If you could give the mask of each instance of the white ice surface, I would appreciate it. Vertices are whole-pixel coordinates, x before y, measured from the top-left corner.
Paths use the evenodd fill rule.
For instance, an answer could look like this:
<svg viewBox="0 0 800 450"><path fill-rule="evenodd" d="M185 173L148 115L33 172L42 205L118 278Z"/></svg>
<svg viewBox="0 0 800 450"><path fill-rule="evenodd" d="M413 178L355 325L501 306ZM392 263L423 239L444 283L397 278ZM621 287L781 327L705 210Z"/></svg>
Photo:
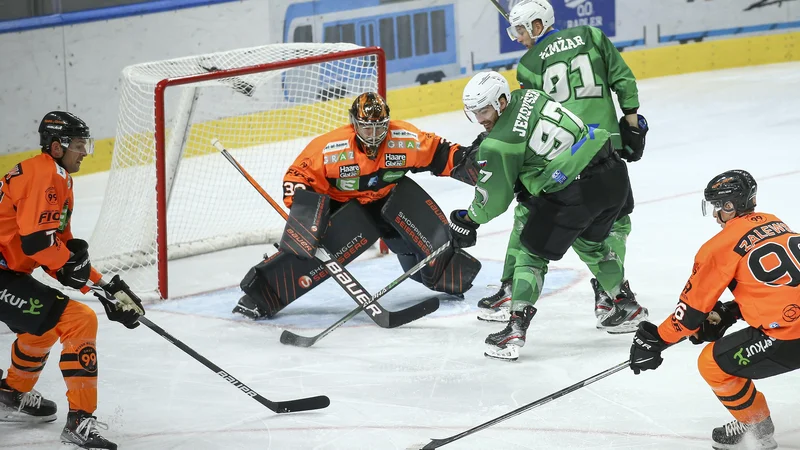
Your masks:
<svg viewBox="0 0 800 450"><path fill-rule="evenodd" d="M511 220L508 213L479 229L479 244L469 251L483 261L485 266L465 301L445 301L436 314L392 331L378 328L362 315L309 349L286 347L277 341L283 327L308 335L316 334L354 305L331 281L284 310L274 321L252 322L234 318L230 311L239 296L235 285L266 249L262 246L240 248L170 263L172 301L147 307L149 318L269 399L282 400L322 394L331 397L331 407L315 412L276 415L241 393L146 327L130 330L104 319L100 305L89 302L101 314L98 348L100 357L98 418L111 426L104 434L125 449L349 449L404 449L412 444L456 434L627 360L631 335L609 335L595 329L589 272L572 252L553 264L518 363L485 360L483 338L503 326L475 321L475 302L493 290L485 286L498 281ZM800 62L640 81L641 109L652 126L644 159L629 166L637 203L628 247L627 274L635 291L655 322L670 314L689 274L695 251L719 229L713 221L700 215L701 192L710 177L726 169L745 168L759 180L759 210L774 213L796 228L800 227L800 156L797 144L800 120ZM710 430L732 419L697 373L695 362L701 348L684 343L664 352L665 362L658 370L635 376L628 369L536 409L444 447L448 449L710 449ZM0 425L0 448L29 449L62 448L57 441L67 405L58 365L58 343L36 389L58 402L60 419L52 424L33 426ZM800 448L800 372L755 382L768 398L781 448ZM77 205L72 224L77 236L88 236L103 200L104 174L76 178ZM457 112L411 120L417 126L466 144L479 130ZM446 211L468 205L472 190L452 180L415 176ZM393 257L358 261L349 268L373 292L401 273ZM385 297L383 305L395 310L429 294L410 280ZM0 330L0 349L8 349L15 336ZM0 367L7 367L8 357L1 357Z"/></svg>

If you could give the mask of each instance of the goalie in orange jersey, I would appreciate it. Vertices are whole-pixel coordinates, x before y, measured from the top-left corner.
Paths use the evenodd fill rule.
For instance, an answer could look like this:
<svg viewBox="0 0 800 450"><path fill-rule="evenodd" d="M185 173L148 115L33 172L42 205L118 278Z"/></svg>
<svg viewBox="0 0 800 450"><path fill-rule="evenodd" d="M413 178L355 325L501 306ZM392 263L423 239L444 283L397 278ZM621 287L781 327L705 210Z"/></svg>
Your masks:
<svg viewBox="0 0 800 450"><path fill-rule="evenodd" d="M240 285L245 293L233 311L255 319L272 316L300 296L312 289L328 277L328 273L313 256L317 245L323 245L341 264L348 264L381 237L398 258L404 271L450 240L449 221L430 196L405 174L426 171L438 176L449 176L474 186L479 170L475 157L478 145L460 146L432 133L421 131L410 123L390 119L389 106L378 93L369 92L357 96L349 111L351 123L316 138L309 143L288 169L283 180L284 202L290 209L290 222L300 223L311 232L311 248L299 248L286 234L295 232L287 226L278 252L250 270ZM480 263L462 250L449 249L411 278L434 290L462 297L481 267ZM330 226L327 218L314 217L321 198L330 203Z"/></svg>
<svg viewBox="0 0 800 450"><path fill-rule="evenodd" d="M108 318L131 328L138 326L138 319L144 312L140 301L117 275L106 283L90 263L87 242L72 236L70 224L74 203L72 174L79 171L83 158L93 150L93 143L88 126L79 117L67 112L53 111L43 117L39 129L42 153L19 163L0 182L0 318L17 336L11 350L11 364L6 378L0 381L0 422L47 422L56 420L56 405L33 389L55 343L60 340L62 344L59 366L67 387L67 397L70 409L61 436L62 441L83 448L116 449L116 445L97 433L96 419L92 414L97 406L97 380L98 362L96 349L97 317L91 308L40 282L31 276L32 271L40 266L63 285L86 292L92 289L105 308Z"/></svg>
<svg viewBox="0 0 800 450"><path fill-rule="evenodd" d="M669 345L687 337L695 344L710 342L701 352L698 364L700 373L735 420L712 431L714 449L735 449L744 448L773 449L777 447L774 437L774 428L764 395L757 390L752 380L772 377L800 368L800 289L800 236L774 215L755 211L757 186L753 177L744 170L731 170L714 177L704 191L703 214L709 209L723 229L702 246L696 255L692 273L684 288L674 313L658 326L648 322L641 323L631 348L631 368L636 372L657 368L662 362L661 351ZM750 326L725 336L725 331L741 318ZM724 303L717 300L727 287L735 299ZM755 446L748 446L745 440L746 435L753 435Z"/></svg>

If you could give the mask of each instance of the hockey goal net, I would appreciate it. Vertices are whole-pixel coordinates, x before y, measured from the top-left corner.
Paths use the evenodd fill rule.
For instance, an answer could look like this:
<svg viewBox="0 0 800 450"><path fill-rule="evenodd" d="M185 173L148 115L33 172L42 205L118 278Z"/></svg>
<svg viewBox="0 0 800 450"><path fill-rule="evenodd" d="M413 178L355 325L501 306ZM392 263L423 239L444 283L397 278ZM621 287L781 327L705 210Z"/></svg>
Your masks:
<svg viewBox="0 0 800 450"><path fill-rule="evenodd" d="M168 260L241 246L277 242L285 222L219 153L210 143L218 138L275 200L282 199L282 178L289 165L312 138L348 123L348 108L357 94L374 90L385 96L385 63L382 49L345 44L273 44L271 45L134 65L122 70L119 113L114 151L103 205L90 242L92 264L103 273L119 273L136 293L148 297L168 298Z"/></svg>

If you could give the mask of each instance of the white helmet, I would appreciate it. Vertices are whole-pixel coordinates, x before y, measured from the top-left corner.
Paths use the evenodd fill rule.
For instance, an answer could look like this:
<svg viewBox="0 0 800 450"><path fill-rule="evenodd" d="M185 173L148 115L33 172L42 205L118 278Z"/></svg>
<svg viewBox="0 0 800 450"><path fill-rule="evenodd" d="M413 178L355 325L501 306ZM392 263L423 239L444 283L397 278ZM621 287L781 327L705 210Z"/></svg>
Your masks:
<svg viewBox="0 0 800 450"><path fill-rule="evenodd" d="M518 36L516 29L517 26L524 26L533 40L539 38L549 27L553 26L555 20L554 11L551 4L546 0L522 0L511 9L509 16L510 26L506 29L511 40L516 40ZM532 25L533 21L538 19L541 20L543 27L542 33L538 35L534 36Z"/></svg>
<svg viewBox="0 0 800 450"><path fill-rule="evenodd" d="M462 97L465 112L470 120L478 123L473 113L491 104L500 116L501 113L499 98L504 94L507 101L510 100L510 88L506 79L501 75L494 71L476 73L465 86Z"/></svg>

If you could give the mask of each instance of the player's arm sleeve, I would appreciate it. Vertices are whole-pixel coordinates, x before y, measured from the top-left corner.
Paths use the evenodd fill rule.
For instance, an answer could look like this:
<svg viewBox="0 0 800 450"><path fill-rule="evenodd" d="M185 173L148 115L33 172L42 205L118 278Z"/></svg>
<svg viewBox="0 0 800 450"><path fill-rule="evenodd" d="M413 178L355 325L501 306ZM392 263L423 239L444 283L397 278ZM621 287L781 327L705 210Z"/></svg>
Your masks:
<svg viewBox="0 0 800 450"><path fill-rule="evenodd" d="M622 111L624 115L635 114L638 110L639 106L638 91L635 76L614 45L602 31L596 28L591 27L592 38L595 44L600 50L604 58L608 72L606 78L610 88L615 92Z"/></svg>
<svg viewBox="0 0 800 450"><path fill-rule="evenodd" d="M716 260L714 254L701 249L695 259L692 274L681 292L679 301L674 312L659 325L659 334L664 341L670 343L678 342L682 338L690 335L697 331L718 300L723 291L733 281L733 272L726 268Z"/></svg>
<svg viewBox="0 0 800 450"><path fill-rule="evenodd" d="M21 246L23 253L41 265L55 270L62 267L70 257L70 252L57 235L57 231L60 224L60 206L65 199L57 199L55 203L48 202L45 192L52 187L52 183L60 180L45 178L32 179L25 196L20 196L16 204L16 218L21 241Z"/></svg>
<svg viewBox="0 0 800 450"><path fill-rule="evenodd" d="M524 152L514 152L512 145L488 137L480 146L477 158L480 169L475 188L475 196L468 210L469 217L478 224L484 224L506 211L514 198L514 186L517 181L520 170L524 162Z"/></svg>
<svg viewBox="0 0 800 450"><path fill-rule="evenodd" d="M284 204L291 209L294 193L296 189L308 189L321 194L328 194L330 189L330 184L325 176L324 165L321 151L316 151L313 142L304 150L287 170L282 182Z"/></svg>
<svg viewBox="0 0 800 450"><path fill-rule="evenodd" d="M423 132L419 132L419 147L417 150L418 157L417 162L410 170L413 172L419 172L428 171L437 176L449 176L454 167L459 164L466 154L468 147L462 147L461 145L452 143L445 139L433 133Z"/></svg>

